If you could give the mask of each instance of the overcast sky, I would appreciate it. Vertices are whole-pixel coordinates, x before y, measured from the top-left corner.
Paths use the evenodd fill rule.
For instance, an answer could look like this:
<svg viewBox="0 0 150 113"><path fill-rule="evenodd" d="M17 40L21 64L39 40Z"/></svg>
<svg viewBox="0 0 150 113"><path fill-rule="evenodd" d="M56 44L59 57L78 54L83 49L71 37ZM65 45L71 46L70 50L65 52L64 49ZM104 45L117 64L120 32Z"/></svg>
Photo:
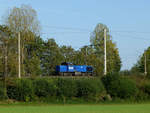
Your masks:
<svg viewBox="0 0 150 113"><path fill-rule="evenodd" d="M110 32L113 38L113 41L116 42L121 58L123 64L122 69L129 69L135 64L139 57L150 44L150 1L148 0L91 0L0 0L0 18L5 15L7 11L15 6L20 8L21 4L26 4L31 6L37 11L38 17L42 27L42 33L45 33L41 36L45 39L50 38L54 38L59 45L70 45L74 48L77 49L81 47L90 43L90 34L94 29L97 24L100 23L106 24L109 28L111 32ZM2 24L2 19L0 19L0 24Z"/></svg>

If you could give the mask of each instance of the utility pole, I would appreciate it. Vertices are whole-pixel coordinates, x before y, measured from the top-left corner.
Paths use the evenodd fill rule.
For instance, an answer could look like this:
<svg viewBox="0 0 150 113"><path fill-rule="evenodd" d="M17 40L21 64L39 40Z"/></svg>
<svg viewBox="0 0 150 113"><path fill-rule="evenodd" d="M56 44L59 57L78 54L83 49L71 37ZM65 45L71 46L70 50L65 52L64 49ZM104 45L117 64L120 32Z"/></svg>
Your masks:
<svg viewBox="0 0 150 113"><path fill-rule="evenodd" d="M145 67L145 72L144 73L146 77L147 73L147 61L146 54L146 50L144 54L145 61L143 62L145 62L144 69Z"/></svg>
<svg viewBox="0 0 150 113"><path fill-rule="evenodd" d="M108 74L107 73L107 60L106 55L107 57L106 50L106 29L104 29L104 75Z"/></svg>
<svg viewBox="0 0 150 113"><path fill-rule="evenodd" d="M5 58L4 63L5 67L4 65L5 69L4 67L5 72L4 70L5 74L4 72L5 79L8 75L8 60L7 62L8 58L8 55L7 48L8 50L7 45L7 38L4 45L4 60Z"/></svg>
<svg viewBox="0 0 150 113"><path fill-rule="evenodd" d="M21 78L20 72L21 74L20 61L20 31L18 34L18 78Z"/></svg>
<svg viewBox="0 0 150 113"><path fill-rule="evenodd" d="M87 47L89 46L85 46L85 52L86 50L85 57L86 55L85 61L86 59L85 63L87 66Z"/></svg>

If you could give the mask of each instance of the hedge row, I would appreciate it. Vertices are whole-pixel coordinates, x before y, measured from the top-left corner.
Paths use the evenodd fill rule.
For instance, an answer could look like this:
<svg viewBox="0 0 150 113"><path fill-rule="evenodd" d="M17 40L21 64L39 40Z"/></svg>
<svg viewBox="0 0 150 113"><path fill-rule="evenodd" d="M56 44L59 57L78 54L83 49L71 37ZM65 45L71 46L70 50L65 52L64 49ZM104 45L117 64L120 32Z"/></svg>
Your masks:
<svg viewBox="0 0 150 113"><path fill-rule="evenodd" d="M106 91L105 90L103 85L100 79L88 79L90 78L84 79L86 78L81 79L63 78L43 78L40 78L32 80L28 79L19 79L12 81L7 84L7 94L9 99L14 99L20 101L33 101L37 99L45 99L49 98L54 99L63 99L63 100L75 98L82 98L88 100L97 100L101 99L99 94L101 94Z"/></svg>
<svg viewBox="0 0 150 113"><path fill-rule="evenodd" d="M4 87L4 83L2 82L0 82L0 100L4 100L8 98L7 97L6 88Z"/></svg>
<svg viewBox="0 0 150 113"><path fill-rule="evenodd" d="M12 99L19 101L26 101L24 102L31 101L39 101L44 100L49 101L49 99L52 100L62 100L65 102L66 100L79 99L83 99L87 101L94 101L98 102L99 101L105 101L110 96L109 100L117 98L126 100L127 99L133 99L137 101L142 100L150 99L150 83L148 82L138 86L135 80L129 78L121 77L117 74L111 74L101 78L103 79L97 78L49 78L21 79L15 79L7 80L7 83L5 88L3 82L0 82L0 100L5 99L7 98Z"/></svg>
<svg viewBox="0 0 150 113"><path fill-rule="evenodd" d="M102 80L108 93L113 97L115 98L118 97L122 99L126 99L130 98L129 99L134 97L136 96L138 92L138 87L137 89L136 84L133 80L125 78L120 77L118 74L109 74L111 75L107 75L107 76L102 78Z"/></svg>
<svg viewBox="0 0 150 113"><path fill-rule="evenodd" d="M149 80L145 79L141 79L140 77L140 81L136 81L137 78L131 77L127 77L121 76L117 73L113 74L110 74L102 78L102 81L108 94L110 94L113 99L120 98L118 99L137 101L145 101L150 100L150 84ZM143 82L140 82L141 81Z"/></svg>

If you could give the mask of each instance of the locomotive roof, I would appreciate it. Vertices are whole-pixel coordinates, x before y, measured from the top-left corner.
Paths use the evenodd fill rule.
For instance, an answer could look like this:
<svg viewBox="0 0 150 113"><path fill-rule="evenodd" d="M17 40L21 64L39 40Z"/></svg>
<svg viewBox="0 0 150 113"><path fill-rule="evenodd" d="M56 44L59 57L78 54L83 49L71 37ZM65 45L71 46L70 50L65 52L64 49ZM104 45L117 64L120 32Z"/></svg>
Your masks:
<svg viewBox="0 0 150 113"><path fill-rule="evenodd" d="M62 62L61 65L73 65L73 63L69 62Z"/></svg>

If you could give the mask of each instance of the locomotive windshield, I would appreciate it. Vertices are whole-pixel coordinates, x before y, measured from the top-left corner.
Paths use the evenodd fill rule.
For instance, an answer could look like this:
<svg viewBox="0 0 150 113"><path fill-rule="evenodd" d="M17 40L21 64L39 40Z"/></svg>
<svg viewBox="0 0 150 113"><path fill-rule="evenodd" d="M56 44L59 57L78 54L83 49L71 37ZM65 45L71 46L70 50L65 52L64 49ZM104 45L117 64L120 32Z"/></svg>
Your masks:
<svg viewBox="0 0 150 113"><path fill-rule="evenodd" d="M87 69L88 72L93 71L93 68L90 66L88 66Z"/></svg>

